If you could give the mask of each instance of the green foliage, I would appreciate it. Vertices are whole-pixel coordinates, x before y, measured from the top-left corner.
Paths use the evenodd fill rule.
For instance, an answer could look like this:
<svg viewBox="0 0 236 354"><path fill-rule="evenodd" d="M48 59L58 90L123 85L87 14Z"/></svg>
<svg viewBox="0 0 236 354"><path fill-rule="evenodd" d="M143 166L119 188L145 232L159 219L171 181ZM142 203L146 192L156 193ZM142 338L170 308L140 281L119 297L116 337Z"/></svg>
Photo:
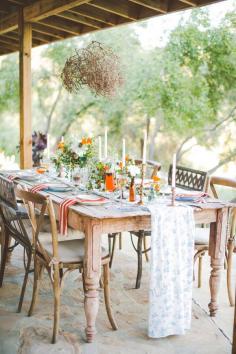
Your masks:
<svg viewBox="0 0 236 354"><path fill-rule="evenodd" d="M140 144L143 128L147 126L152 141L150 145L151 158L160 159L155 154L155 138L159 133L159 149L162 153L163 160L168 159L173 149L177 149L187 137L195 137L200 144L210 147L217 143L224 127L214 131L214 125L219 123L223 114L227 115L235 104L236 92L236 12L229 13L219 25L212 27L207 10L195 9L187 21L180 21L179 25L173 30L164 48L144 49L134 28L141 25L120 27L94 33L81 37L54 43L44 48L40 55L39 66L33 73L33 129L47 131L56 139L62 135L75 137L90 133L95 136L101 135L105 125L109 126L109 140L113 150L119 145L122 135L128 139L128 147L130 154L139 157L137 148ZM84 89L77 95L68 94L61 85L60 74L66 59L78 48L87 44L92 40L96 40L111 46L120 57L123 64L124 86L112 100L97 97ZM0 104L0 137L6 129L6 112L12 116L12 130L5 139L1 139L0 146L8 152L13 152L12 141L17 141L17 113L19 109L18 98L18 63L16 55L10 55L0 62L0 85L1 89ZM156 123L150 126L150 118Z"/></svg>

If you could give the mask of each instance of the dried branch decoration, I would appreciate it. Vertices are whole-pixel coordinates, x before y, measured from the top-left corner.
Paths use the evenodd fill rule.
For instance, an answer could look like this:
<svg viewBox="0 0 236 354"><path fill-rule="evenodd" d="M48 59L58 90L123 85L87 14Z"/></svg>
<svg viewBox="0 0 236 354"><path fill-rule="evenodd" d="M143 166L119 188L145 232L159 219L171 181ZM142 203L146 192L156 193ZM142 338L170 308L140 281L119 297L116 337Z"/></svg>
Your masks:
<svg viewBox="0 0 236 354"><path fill-rule="evenodd" d="M123 79L121 73L121 65L118 56L114 53L110 47L107 47L96 41L92 41L87 47L77 50L76 49L76 54L68 58L61 74L61 78L64 86L69 93L77 93L83 86L87 86L97 95L110 97L115 95L117 88L121 86L123 82Z"/></svg>

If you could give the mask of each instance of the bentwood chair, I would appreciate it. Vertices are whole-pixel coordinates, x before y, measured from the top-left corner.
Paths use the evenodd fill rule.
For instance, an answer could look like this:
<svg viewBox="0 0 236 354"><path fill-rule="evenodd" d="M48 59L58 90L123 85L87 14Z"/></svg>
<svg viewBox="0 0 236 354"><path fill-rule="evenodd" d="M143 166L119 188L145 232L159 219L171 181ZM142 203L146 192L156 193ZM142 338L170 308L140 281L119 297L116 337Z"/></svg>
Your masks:
<svg viewBox="0 0 236 354"><path fill-rule="evenodd" d="M230 306L234 306L234 292L232 289L232 265L233 255L236 251L235 237L236 231L236 208L232 208L229 224L229 228L226 253L225 262L226 260L227 278L227 289ZM217 198L221 197L220 193L225 194L227 200L236 203L236 179L231 179L222 177L212 176L210 179L210 190L214 197ZM203 257L209 248L209 228L203 228L201 229L197 228L196 233L195 244L195 248L196 252L194 258L195 263L198 259L198 287L200 288L202 284L202 261ZM224 198L223 194L222 197Z"/></svg>
<svg viewBox="0 0 236 354"><path fill-rule="evenodd" d="M147 242L146 237L151 235L150 231L141 230L137 232L133 231L130 232L131 240L132 245L137 255L138 263L137 270L136 283L135 287L136 289L140 288L141 279L142 273L142 259L143 253L148 261L148 251L151 249L147 247ZM161 164L157 162L148 160L146 164L146 174L147 178L152 178L157 175L158 171L161 169ZM121 250L121 233L114 233L108 235L109 245L109 250L111 259L110 264L111 268L112 264L116 242L116 238L119 237L119 247ZM135 164L138 166L142 164L142 160L135 160ZM138 238L136 243L134 237Z"/></svg>
<svg viewBox="0 0 236 354"><path fill-rule="evenodd" d="M32 193L24 190L20 190L16 193L24 202L28 207L32 228L32 235L34 254L34 279L33 292L31 304L29 311L29 316L32 315L36 302L43 270L46 269L53 287L54 301L54 319L52 343L56 342L59 329L60 307L60 298L65 277L69 272L77 270L81 272L83 280L84 239L76 239L72 240L58 241L58 235L57 226L53 204L50 197ZM117 325L113 316L110 300L109 263L110 259L105 249L102 249L102 258L101 262L103 267L104 293L105 304L108 318L113 329L117 330ZM44 223L45 214L48 215L50 222L50 232L46 233L41 231ZM38 216L36 219L35 205L37 205Z"/></svg>
<svg viewBox="0 0 236 354"><path fill-rule="evenodd" d="M18 312L22 311L21 310L23 301L29 273L31 272L30 267L32 256L32 252L31 241L28 234L27 229L29 226L29 222L28 215L24 207L18 205L15 194L13 182L4 177L0 176L0 210L2 235L2 251L0 275L0 288L3 283L4 274L8 255L18 244L22 246L24 250L24 260L25 274L20 297L18 308ZM9 246L12 238L15 242L13 246Z"/></svg>

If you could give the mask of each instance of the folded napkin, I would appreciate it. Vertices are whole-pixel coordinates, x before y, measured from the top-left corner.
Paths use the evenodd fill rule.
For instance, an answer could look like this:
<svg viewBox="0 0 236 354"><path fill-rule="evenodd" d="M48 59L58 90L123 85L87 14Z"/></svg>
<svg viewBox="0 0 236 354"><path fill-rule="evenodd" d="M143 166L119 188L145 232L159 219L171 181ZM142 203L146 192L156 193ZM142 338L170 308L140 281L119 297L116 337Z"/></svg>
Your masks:
<svg viewBox="0 0 236 354"><path fill-rule="evenodd" d="M11 181L12 181L19 177L20 176L14 175L8 175L7 178Z"/></svg>
<svg viewBox="0 0 236 354"><path fill-rule="evenodd" d="M47 188L49 186L46 184L42 184L44 183L36 185L29 190L33 193L37 193L37 192Z"/></svg>
<svg viewBox="0 0 236 354"><path fill-rule="evenodd" d="M76 204L79 201L75 198L67 198L60 203L59 216L59 221L60 233L63 235L67 235L68 225L68 210L69 206Z"/></svg>
<svg viewBox="0 0 236 354"><path fill-rule="evenodd" d="M192 207L183 206L173 207L154 204L149 206L152 224L151 229L152 234L151 241L150 283L149 288L149 312L148 335L153 338L159 338L171 335L180 335L185 334L186 329L189 329L191 324L193 268L194 239L195 226Z"/></svg>
<svg viewBox="0 0 236 354"><path fill-rule="evenodd" d="M197 203L206 203L206 198L210 197L209 196L208 194L204 192L200 192L196 191L197 192L191 191L190 192L178 193L176 195L176 200L179 201L193 201Z"/></svg>

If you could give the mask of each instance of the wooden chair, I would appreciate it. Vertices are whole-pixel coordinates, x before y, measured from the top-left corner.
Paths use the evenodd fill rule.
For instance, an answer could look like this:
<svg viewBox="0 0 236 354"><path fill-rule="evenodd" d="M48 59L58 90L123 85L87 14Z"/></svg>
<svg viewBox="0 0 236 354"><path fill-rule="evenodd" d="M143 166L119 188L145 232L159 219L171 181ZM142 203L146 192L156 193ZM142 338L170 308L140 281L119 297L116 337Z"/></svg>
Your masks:
<svg viewBox="0 0 236 354"><path fill-rule="evenodd" d="M176 169L176 187L187 190L200 191L206 191L208 187L208 183L207 172L202 171L185 167L181 166L177 166ZM168 184L171 185L172 179L172 163L169 168L168 177Z"/></svg>
<svg viewBox="0 0 236 354"><path fill-rule="evenodd" d="M28 215L25 209L20 205L18 205L15 194L14 189L14 183L4 177L0 176L0 207L1 225L3 241L2 244L2 251L0 275L0 287L2 287L5 269L8 255L17 245L21 245L24 249L24 258L25 274L20 297L18 308L18 312L22 311L21 310L23 301L29 273L31 272L30 267L32 256L32 252L31 241L27 231L27 227L29 226L29 222ZM13 246L9 246L12 238L15 242Z"/></svg>
<svg viewBox="0 0 236 354"><path fill-rule="evenodd" d="M148 252L151 248L147 246L147 241L146 237L150 235L150 231L141 230L138 232L131 231L130 233L131 237L131 241L134 249L137 254L138 263L137 270L136 283L135 287L136 289L140 288L141 279L142 273L142 259L143 253L148 261ZM121 233L108 234L109 246L109 251L111 260L110 263L111 268L113 260L116 242L117 237L119 237L119 247L121 250L122 244L122 237ZM146 164L147 170L146 174L147 178L152 178L157 175L158 171L161 169L161 164L157 162L148 160ZM138 159L134 162L138 166L142 164L142 160ZM133 236L137 237L137 241L136 246Z"/></svg>
<svg viewBox="0 0 236 354"><path fill-rule="evenodd" d="M232 208L229 227L229 237L227 243L226 257L227 279L227 289L230 306L234 306L234 293L232 290L232 261L233 253L236 252L235 238L236 226L236 208ZM196 232L195 244L195 248L196 252L194 258L195 263L198 259L198 287L200 288L202 284L202 259L205 254L209 248L208 241L209 243L209 229L200 229L198 228ZM231 179L222 177L212 176L210 179L210 189L214 197L218 199L217 187L222 187L226 190L227 187L232 188L236 190L236 179ZM236 201L234 198L232 202Z"/></svg>
<svg viewBox="0 0 236 354"><path fill-rule="evenodd" d="M25 203L28 207L32 228L32 234L34 253L34 279L33 292L31 304L29 311L29 316L31 316L35 306L43 270L46 269L52 283L54 298L54 319L52 343L55 343L59 329L60 305L60 297L65 276L71 271L78 270L83 274L84 244L84 239L67 240L58 242L58 233L53 204L50 198L22 190L18 190L17 194ZM102 259L104 286L104 292L105 304L108 318L113 329L117 330L117 325L113 316L110 302L109 271L109 265L110 257L104 249L102 251ZM48 214L51 228L50 233L40 232L44 223L45 214ZM39 211L39 215L36 219L35 208L36 204Z"/></svg>

